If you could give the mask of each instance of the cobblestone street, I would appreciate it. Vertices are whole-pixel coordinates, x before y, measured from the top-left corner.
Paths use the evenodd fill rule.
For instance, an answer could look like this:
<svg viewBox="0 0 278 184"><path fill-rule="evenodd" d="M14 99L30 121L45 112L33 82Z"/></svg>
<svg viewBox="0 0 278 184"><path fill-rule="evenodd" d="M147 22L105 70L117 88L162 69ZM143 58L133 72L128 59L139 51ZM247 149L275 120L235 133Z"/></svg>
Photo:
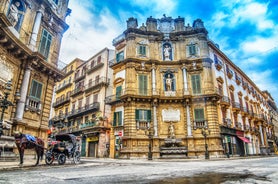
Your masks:
<svg viewBox="0 0 278 184"><path fill-rule="evenodd" d="M143 160L124 160L102 159L83 159L82 163L78 165L75 165L68 163L62 167L57 164L51 166L47 166L43 164L37 167L29 167L18 168L7 171L2 170L0 174L0 183L10 184L17 183L27 184L36 183L53 183L57 184L64 183L212 183L227 183L275 183L278 179L278 162L277 157L263 157L261 158L233 159L211 160L155 160L151 161Z"/></svg>

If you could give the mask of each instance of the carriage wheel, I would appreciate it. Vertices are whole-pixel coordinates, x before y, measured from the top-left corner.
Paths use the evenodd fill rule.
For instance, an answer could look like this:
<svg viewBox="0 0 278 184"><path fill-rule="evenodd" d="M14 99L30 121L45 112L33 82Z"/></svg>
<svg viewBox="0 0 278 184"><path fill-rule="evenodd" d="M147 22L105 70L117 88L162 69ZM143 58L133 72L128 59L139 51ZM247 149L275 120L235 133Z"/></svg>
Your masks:
<svg viewBox="0 0 278 184"><path fill-rule="evenodd" d="M65 164L66 160L66 155L64 153L60 153L62 154L59 154L58 159L58 164L61 165Z"/></svg>
<svg viewBox="0 0 278 184"><path fill-rule="evenodd" d="M53 157L52 153L48 152L48 154L47 152L45 158L45 162L47 165L51 165L52 164L54 160L54 155Z"/></svg>
<svg viewBox="0 0 278 184"><path fill-rule="evenodd" d="M79 151L75 151L77 152L74 152L73 159L74 163L76 164L80 163L80 159L81 155Z"/></svg>

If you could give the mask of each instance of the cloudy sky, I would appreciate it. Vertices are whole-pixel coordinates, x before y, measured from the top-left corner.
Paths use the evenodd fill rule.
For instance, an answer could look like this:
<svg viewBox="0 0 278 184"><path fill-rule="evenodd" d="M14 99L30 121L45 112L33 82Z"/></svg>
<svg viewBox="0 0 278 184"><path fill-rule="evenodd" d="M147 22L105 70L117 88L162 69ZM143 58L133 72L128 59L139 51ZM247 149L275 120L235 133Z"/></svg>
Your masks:
<svg viewBox="0 0 278 184"><path fill-rule="evenodd" d="M139 26L143 23L145 23L147 18L151 16L155 18L162 18L164 14L173 18L180 16L185 18L185 23L192 25L193 21L198 18L202 19L209 34L209 38L219 45L221 50L254 81L261 90L268 90L278 104L278 2L275 0L214 0L212 1L204 0L124 0L70 0L69 7L72 11L71 15L67 17L66 21L70 26L63 38L60 59L67 64L77 57L84 60L88 59L102 49L106 47L113 49L112 40L126 29L126 21L129 17L133 17L137 18Z"/></svg>

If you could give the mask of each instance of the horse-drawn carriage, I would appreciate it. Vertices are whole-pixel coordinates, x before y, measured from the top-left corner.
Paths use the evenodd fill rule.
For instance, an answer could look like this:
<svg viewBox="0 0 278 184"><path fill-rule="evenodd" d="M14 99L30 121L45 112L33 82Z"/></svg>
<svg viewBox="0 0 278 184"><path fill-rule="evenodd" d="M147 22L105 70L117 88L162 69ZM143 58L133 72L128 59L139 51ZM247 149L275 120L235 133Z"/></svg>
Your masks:
<svg viewBox="0 0 278 184"><path fill-rule="evenodd" d="M48 142L48 147L45 154L45 161L48 165L52 164L54 160L57 160L60 165L64 164L65 163L67 158L70 159L76 164L80 162L80 157L81 155L79 150L80 148L80 146L75 135L71 134L59 134L55 136L54 139Z"/></svg>

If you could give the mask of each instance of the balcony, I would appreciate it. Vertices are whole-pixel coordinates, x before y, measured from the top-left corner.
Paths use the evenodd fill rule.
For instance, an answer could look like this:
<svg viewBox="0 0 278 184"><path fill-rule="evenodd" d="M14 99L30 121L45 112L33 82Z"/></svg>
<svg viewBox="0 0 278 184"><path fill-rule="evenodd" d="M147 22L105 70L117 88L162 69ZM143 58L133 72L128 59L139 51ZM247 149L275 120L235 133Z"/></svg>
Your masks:
<svg viewBox="0 0 278 184"><path fill-rule="evenodd" d="M65 98L61 98L63 99L55 100L57 101L53 103L52 106L54 108L55 108L68 102L70 102L70 97L68 96Z"/></svg>
<svg viewBox="0 0 278 184"><path fill-rule="evenodd" d="M91 104L90 104L80 107L77 109L72 109L68 116L68 118L73 118L79 116L83 116L81 115L87 114L89 113L98 111L100 106L99 102L95 102Z"/></svg>
<svg viewBox="0 0 278 184"><path fill-rule="evenodd" d="M98 69L102 67L103 65L104 67L104 62L101 62L97 63L97 64L93 66L89 66L87 70L87 74L89 74Z"/></svg>
<svg viewBox="0 0 278 184"><path fill-rule="evenodd" d="M243 81L242 82L242 86L245 91L248 87L248 83Z"/></svg>
<svg viewBox="0 0 278 184"><path fill-rule="evenodd" d="M243 115L247 115L248 113L248 109L245 107L241 106L241 111Z"/></svg>
<svg viewBox="0 0 278 184"><path fill-rule="evenodd" d="M232 127L232 123L231 119L227 118L223 118L223 125L228 127Z"/></svg>
<svg viewBox="0 0 278 184"><path fill-rule="evenodd" d="M230 105L230 100L228 96L222 96L220 99L220 104L223 106L228 108Z"/></svg>
<svg viewBox="0 0 278 184"><path fill-rule="evenodd" d="M233 76L233 72L234 73L231 69L227 68L227 75L230 80Z"/></svg>
<svg viewBox="0 0 278 184"><path fill-rule="evenodd" d="M208 123L207 120L197 120L193 121L193 126L194 130L198 129L199 128L207 128L208 127Z"/></svg>
<svg viewBox="0 0 278 184"><path fill-rule="evenodd" d="M75 84L76 83L85 78L86 74L85 72L80 75L75 75L74 80Z"/></svg>
<svg viewBox="0 0 278 184"><path fill-rule="evenodd" d="M216 61L215 59L215 66L218 71L219 71L223 68L223 64L222 61L221 61L217 59Z"/></svg>
<svg viewBox="0 0 278 184"><path fill-rule="evenodd" d="M85 86L85 92L89 92L87 91L98 89L102 87L103 86L108 86L110 81L111 80L105 77L101 77L97 80L93 81Z"/></svg>
<svg viewBox="0 0 278 184"><path fill-rule="evenodd" d="M240 122L236 122L236 128L238 129L242 129L242 123Z"/></svg>
<svg viewBox="0 0 278 184"><path fill-rule="evenodd" d="M84 92L84 88L86 88L84 86L80 86L75 89L71 91L71 95L72 97L82 93Z"/></svg>
<svg viewBox="0 0 278 184"><path fill-rule="evenodd" d="M91 128L95 126L96 126L96 122L90 121L88 122L87 122L83 124L80 125L80 129L84 129Z"/></svg>
<svg viewBox="0 0 278 184"><path fill-rule="evenodd" d="M250 126L248 125L244 125L244 131L249 132L250 130Z"/></svg>
<svg viewBox="0 0 278 184"><path fill-rule="evenodd" d="M240 103L233 101L232 102L232 106L233 110L238 111L242 108L241 107Z"/></svg>
<svg viewBox="0 0 278 184"><path fill-rule="evenodd" d="M72 84L73 83L69 81L64 83L60 86L59 85L55 92L58 93L67 88L68 86L69 88Z"/></svg>
<svg viewBox="0 0 278 184"><path fill-rule="evenodd" d="M237 85L240 85L242 81L242 78L239 76L237 75L235 76Z"/></svg>
<svg viewBox="0 0 278 184"><path fill-rule="evenodd" d="M41 110L41 103L40 99L34 98L36 97L27 96L25 107L25 110L28 110L32 112L36 112L36 113L40 114Z"/></svg>

